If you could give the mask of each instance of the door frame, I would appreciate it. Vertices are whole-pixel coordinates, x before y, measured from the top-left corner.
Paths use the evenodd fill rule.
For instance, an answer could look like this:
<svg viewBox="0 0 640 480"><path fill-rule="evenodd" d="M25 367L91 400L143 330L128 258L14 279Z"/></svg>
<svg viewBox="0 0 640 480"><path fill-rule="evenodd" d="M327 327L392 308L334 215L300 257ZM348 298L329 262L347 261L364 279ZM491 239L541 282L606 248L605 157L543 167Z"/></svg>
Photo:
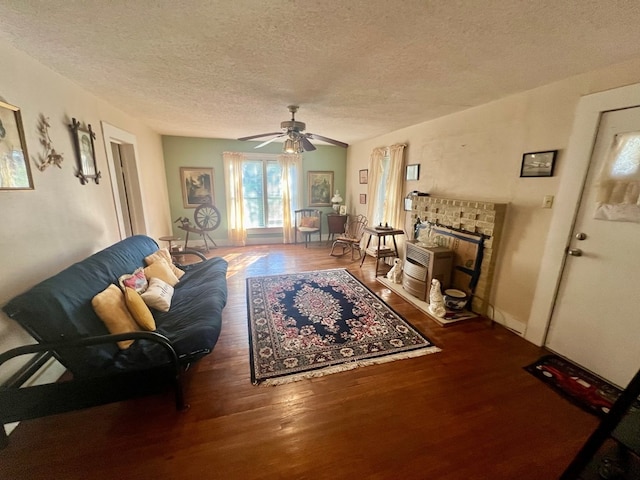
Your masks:
<svg viewBox="0 0 640 480"><path fill-rule="evenodd" d="M137 142L135 135L112 125L103 121L101 123L108 167L110 175L114 206L121 240L127 236L123 217L118 185L115 177L116 173L115 161L111 149L111 142L126 146L129 153L124 156L124 174L128 185L127 194L133 234L147 234L147 229L137 162L138 157Z"/></svg>
<svg viewBox="0 0 640 480"><path fill-rule="evenodd" d="M569 245L580 203L602 114L608 111L640 106L640 83L584 96L580 99L577 108L567 150L563 158L563 173L554 204L554 209L541 261L541 265L525 337L529 341L539 346L544 346L552 317L553 309L560 284L566 259L566 250Z"/></svg>

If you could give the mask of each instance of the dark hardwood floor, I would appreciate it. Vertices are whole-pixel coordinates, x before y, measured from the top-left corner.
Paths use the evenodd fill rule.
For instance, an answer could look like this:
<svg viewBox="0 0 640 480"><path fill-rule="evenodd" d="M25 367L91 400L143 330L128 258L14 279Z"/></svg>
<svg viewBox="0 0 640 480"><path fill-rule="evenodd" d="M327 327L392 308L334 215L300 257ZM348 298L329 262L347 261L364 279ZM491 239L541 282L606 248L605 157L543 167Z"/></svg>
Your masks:
<svg viewBox="0 0 640 480"><path fill-rule="evenodd" d="M340 258L330 257L328 246L315 244L305 249L303 244L213 249L209 255L226 256L230 262L229 294L221 336L213 353L201 361L189 374L186 391L191 410L176 413L170 393L20 423L10 438L10 445L0 452L0 479L13 479L435 479L443 480L496 479L541 480L557 478L595 427L598 419L576 408L521 368L545 352L504 328L487 320L465 322L444 328L424 316L410 304L374 280L374 259L367 259L362 268L347 255ZM347 268L435 343L442 352L273 387L251 385L249 372L245 277L338 267Z"/></svg>

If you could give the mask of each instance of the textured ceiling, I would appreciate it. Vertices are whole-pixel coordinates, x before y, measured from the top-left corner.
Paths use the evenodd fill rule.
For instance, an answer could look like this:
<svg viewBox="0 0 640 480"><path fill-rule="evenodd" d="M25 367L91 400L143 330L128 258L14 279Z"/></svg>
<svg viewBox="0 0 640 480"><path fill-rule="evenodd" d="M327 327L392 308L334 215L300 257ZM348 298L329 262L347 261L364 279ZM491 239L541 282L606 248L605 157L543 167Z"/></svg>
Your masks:
<svg viewBox="0 0 640 480"><path fill-rule="evenodd" d="M288 104L300 104L296 119L307 123L307 131L351 143L356 142L597 68L640 57L640 3L636 0L395 0L217 0L213 1L47 0L0 0L0 38L120 109L143 120L161 134L231 138L279 130L280 121L289 119Z"/></svg>

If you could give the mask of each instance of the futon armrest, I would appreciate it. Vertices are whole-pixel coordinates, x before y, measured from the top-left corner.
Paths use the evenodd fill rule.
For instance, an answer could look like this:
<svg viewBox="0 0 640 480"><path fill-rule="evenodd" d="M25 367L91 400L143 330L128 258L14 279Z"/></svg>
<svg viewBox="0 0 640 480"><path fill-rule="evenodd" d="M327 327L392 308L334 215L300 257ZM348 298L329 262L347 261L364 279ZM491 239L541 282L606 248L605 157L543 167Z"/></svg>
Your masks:
<svg viewBox="0 0 640 480"><path fill-rule="evenodd" d="M207 257L199 251L191 249L184 249L180 251L172 251L171 255L173 262L176 266L181 267L183 262L186 255L192 255L198 257L199 261L197 263L203 262L207 260Z"/></svg>
<svg viewBox="0 0 640 480"><path fill-rule="evenodd" d="M178 356L169 339L163 335L155 332L126 332L128 333L103 335L92 337L85 337L57 342L47 343L41 343L26 345L14 348L0 354L0 365L13 358L18 356L42 352L60 350L109 343L114 343L125 340L133 340L142 339L151 341L161 344L165 349L169 356L170 362L178 372L180 367Z"/></svg>
<svg viewBox="0 0 640 480"><path fill-rule="evenodd" d="M175 393L175 404L178 411L185 411L189 406L185 403L181 378L182 372L175 350L168 339L164 336L154 332L132 332L128 333L79 338L62 342L34 344L17 347L0 354L0 365L13 358L21 355L109 343L132 339L140 339L152 341L162 345L170 356L170 363L139 371L129 371L103 376L74 379L68 381L37 385L21 388L0 386L0 449L7 445L8 439L2 424L55 414L159 392L167 382L173 383Z"/></svg>

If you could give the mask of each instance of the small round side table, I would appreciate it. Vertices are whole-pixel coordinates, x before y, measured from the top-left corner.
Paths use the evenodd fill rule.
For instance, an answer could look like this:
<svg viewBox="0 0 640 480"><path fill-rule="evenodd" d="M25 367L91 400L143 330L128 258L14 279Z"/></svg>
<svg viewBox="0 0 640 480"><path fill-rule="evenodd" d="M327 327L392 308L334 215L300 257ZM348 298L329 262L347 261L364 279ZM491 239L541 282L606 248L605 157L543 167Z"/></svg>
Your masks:
<svg viewBox="0 0 640 480"><path fill-rule="evenodd" d="M168 244L169 252L173 252L172 242L178 241L182 239L180 237L172 236L163 236L158 238L160 239L158 240L168 242Z"/></svg>

